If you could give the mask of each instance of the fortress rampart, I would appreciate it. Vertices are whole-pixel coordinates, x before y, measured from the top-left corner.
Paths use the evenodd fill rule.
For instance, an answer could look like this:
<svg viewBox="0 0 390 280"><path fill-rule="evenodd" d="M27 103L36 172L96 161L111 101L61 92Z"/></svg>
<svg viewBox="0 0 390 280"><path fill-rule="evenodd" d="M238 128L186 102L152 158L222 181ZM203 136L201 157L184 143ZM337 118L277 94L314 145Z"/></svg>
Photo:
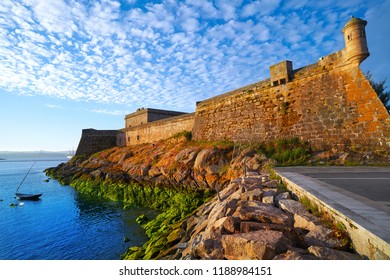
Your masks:
<svg viewBox="0 0 390 280"><path fill-rule="evenodd" d="M230 140L256 143L296 137L311 143L313 147L321 149L336 148L340 150L350 147L366 150L385 150L390 148L390 116L365 77L356 64L346 62L346 51L343 50L325 57L321 58L319 62L297 70L292 71L289 82L273 86L272 80L266 80L220 96L203 101L197 105L193 135L194 140Z"/></svg>
<svg viewBox="0 0 390 280"><path fill-rule="evenodd" d="M146 143L151 143L159 140L166 139L180 132L185 131L191 131L194 125L195 117L195 112L190 114L185 114L156 121L151 122L146 124L126 128L126 141L127 145L132 145Z"/></svg>
<svg viewBox="0 0 390 280"><path fill-rule="evenodd" d="M276 140L297 137L304 141L310 142L313 148L339 150L351 149L380 152L390 150L390 118L389 114L366 78L359 68L360 63L369 56L365 31L366 21L356 18L351 18L342 29L346 48L321 58L316 63L294 70L292 61L284 61L270 67L270 78L197 103L196 113L188 114L179 112L142 108L126 116L124 129L126 145L149 143L168 138L182 130L192 131L193 140L228 140L252 143L262 143ZM92 152L86 143L91 140L96 148L108 147L114 144L114 138L101 135L97 137L87 135L79 141L83 151Z"/></svg>
<svg viewBox="0 0 390 280"><path fill-rule="evenodd" d="M103 130L87 129L83 129L80 141L78 147L76 151L76 155L82 155L89 156L99 151L117 146L122 146L126 144L124 138L124 133L118 130Z"/></svg>

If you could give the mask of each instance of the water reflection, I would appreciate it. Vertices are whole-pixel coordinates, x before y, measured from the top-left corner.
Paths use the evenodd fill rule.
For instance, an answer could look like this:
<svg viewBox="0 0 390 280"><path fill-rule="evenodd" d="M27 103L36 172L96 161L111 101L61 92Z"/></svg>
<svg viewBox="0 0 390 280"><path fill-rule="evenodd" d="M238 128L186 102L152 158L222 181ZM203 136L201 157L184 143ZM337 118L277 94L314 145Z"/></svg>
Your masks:
<svg viewBox="0 0 390 280"><path fill-rule="evenodd" d="M139 215L146 212L150 217L156 214L148 209L135 208L128 210L123 210L122 204L78 193L72 188L68 186L61 186L55 179L45 183L46 176L42 171L47 167L54 166L53 162L40 162L38 166L34 168L22 188L27 192L33 192L38 191L43 193L42 199L38 201L24 201L24 206L9 207L11 202L19 203L14 198L14 192L25 171L32 164L28 162L10 162L6 164L1 161L0 168L0 199L4 199L0 203L0 259L119 259L121 254L129 247L142 245L147 239L143 230L135 221ZM126 237L130 240L127 244L122 240Z"/></svg>

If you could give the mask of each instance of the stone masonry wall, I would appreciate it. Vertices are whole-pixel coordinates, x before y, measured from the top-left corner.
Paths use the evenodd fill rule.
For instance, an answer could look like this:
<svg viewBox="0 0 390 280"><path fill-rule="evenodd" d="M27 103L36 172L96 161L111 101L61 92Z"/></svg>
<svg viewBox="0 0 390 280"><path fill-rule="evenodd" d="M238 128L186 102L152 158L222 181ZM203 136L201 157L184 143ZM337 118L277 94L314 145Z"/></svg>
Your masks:
<svg viewBox="0 0 390 280"><path fill-rule="evenodd" d="M195 113L190 113L192 114L187 114L162 120L156 121L146 124L141 125L136 127L130 127L126 128L126 139L127 145L133 145L137 144L150 143L164 139L166 139L180 132L185 131L192 131L194 121Z"/></svg>
<svg viewBox="0 0 390 280"><path fill-rule="evenodd" d="M125 127L133 127L145 124L159 120L165 119L181 115L187 114L188 113L174 111L170 111L157 109L147 108L141 108L136 110L136 112L126 115L125 120Z"/></svg>
<svg viewBox="0 0 390 280"><path fill-rule="evenodd" d="M390 147L390 116L360 69L354 64L343 64L344 50L322 58L318 63L293 71L291 83L272 87L269 80L254 84L246 87L202 102L197 105L193 134L193 140L234 140L255 143L271 141L278 139L297 137L303 140L308 141L316 148L331 148L344 149L349 147L361 150L388 151Z"/></svg>
<svg viewBox="0 0 390 280"><path fill-rule="evenodd" d="M118 146L122 143L118 143L118 140L120 140L122 132L118 130L103 130L87 129L83 129L81 138L76 152L76 156L83 155L89 156L99 151L117 146Z"/></svg>
<svg viewBox="0 0 390 280"><path fill-rule="evenodd" d="M125 127L133 127L139 125L148 123L148 117L146 112L144 111L140 112L137 112L132 115L131 118L127 115L125 119Z"/></svg>

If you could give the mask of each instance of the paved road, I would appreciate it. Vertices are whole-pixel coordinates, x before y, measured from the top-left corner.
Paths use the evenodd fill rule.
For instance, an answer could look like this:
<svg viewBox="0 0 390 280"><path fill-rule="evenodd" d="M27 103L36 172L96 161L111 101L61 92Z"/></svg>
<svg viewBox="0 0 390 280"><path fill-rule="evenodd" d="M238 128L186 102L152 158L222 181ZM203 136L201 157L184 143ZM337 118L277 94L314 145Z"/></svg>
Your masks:
<svg viewBox="0 0 390 280"><path fill-rule="evenodd" d="M390 167L285 167L283 168L277 168L277 170L285 172L294 172L324 182L342 189L351 193L353 197L360 196L365 200L367 199L372 201L365 201L372 205L373 205L385 211L390 214Z"/></svg>
<svg viewBox="0 0 390 280"><path fill-rule="evenodd" d="M293 182L319 199L358 223L390 244L390 167L283 167L276 168L276 172L283 177Z"/></svg>

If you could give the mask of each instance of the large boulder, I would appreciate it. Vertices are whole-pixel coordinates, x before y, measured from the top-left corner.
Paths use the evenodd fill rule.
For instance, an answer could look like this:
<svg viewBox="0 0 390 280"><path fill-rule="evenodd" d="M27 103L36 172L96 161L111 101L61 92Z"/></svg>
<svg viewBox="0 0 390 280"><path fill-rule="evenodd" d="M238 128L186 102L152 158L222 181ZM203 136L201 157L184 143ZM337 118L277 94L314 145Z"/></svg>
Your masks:
<svg viewBox="0 0 390 280"><path fill-rule="evenodd" d="M307 212L308 213L301 213L299 214L295 213L294 216L294 227L299 228L305 229L310 231L321 225L320 219L311 214Z"/></svg>
<svg viewBox="0 0 390 280"><path fill-rule="evenodd" d="M249 233L249 232L262 230L266 231L278 231L280 232L295 245L301 245L302 241L299 235L294 227L280 224L261 223L257 222L248 222L242 221L244 222L241 222L239 226L240 226L239 231L242 233Z"/></svg>
<svg viewBox="0 0 390 280"><path fill-rule="evenodd" d="M281 232L275 231L262 230L253 232L228 235L222 236L222 246L224 250L224 258L231 260L268 260L272 259L277 255L286 251L291 244L289 240L285 238Z"/></svg>
<svg viewBox="0 0 390 280"><path fill-rule="evenodd" d="M293 225L293 220L291 215L288 215L281 210L271 205L256 201L242 201L241 206L237 207L237 209L233 215L239 218L244 221L260 221L264 223L270 223L288 225Z"/></svg>
<svg viewBox="0 0 390 280"><path fill-rule="evenodd" d="M196 157L193 168L195 169L193 170L199 170L203 169L208 166L209 166L208 158L209 158L218 151L214 148L207 148L209 149L204 149L199 152Z"/></svg>
<svg viewBox="0 0 390 280"><path fill-rule="evenodd" d="M276 189L268 188L263 188L263 193L262 202L265 203L269 204L274 205L274 200L276 193L277 195L277 191Z"/></svg>
<svg viewBox="0 0 390 280"><path fill-rule="evenodd" d="M159 167L158 167L154 165L150 168L149 173L148 175L153 178L154 177L160 176L162 173Z"/></svg>
<svg viewBox="0 0 390 280"><path fill-rule="evenodd" d="M196 257L196 258L213 260L224 259L223 246L222 248L221 240L220 236L210 237L212 236L204 236L201 234L197 236L199 241L194 244L192 252L192 255Z"/></svg>
<svg viewBox="0 0 390 280"><path fill-rule="evenodd" d="M315 256L307 252L305 252L301 250L296 251L295 249L289 249L287 252L280 254L274 257L273 260L316 260L319 259Z"/></svg>
<svg viewBox="0 0 390 280"><path fill-rule="evenodd" d="M219 219L224 217L227 216L232 216L233 213L235 213L239 201L238 199L234 199L230 200L228 199L221 202L217 202L211 211L208 217L209 223L213 223Z"/></svg>
<svg viewBox="0 0 390 280"><path fill-rule="evenodd" d="M324 247L312 246L308 247L308 251L320 259L331 260L362 260L362 258L360 255L354 254L347 252Z"/></svg>
<svg viewBox="0 0 390 280"><path fill-rule="evenodd" d="M275 205L278 207L280 207L280 204L279 204L281 200L290 199L291 199L291 196L289 192L284 192L282 193L281 193L275 196Z"/></svg>
<svg viewBox="0 0 390 280"><path fill-rule="evenodd" d="M208 225L205 231L208 232L214 232L221 235L224 234L230 234L235 233L240 231L240 219L236 217L228 216L229 217L224 217L211 224L208 224Z"/></svg>
<svg viewBox="0 0 390 280"><path fill-rule="evenodd" d="M297 201L290 199L281 199L283 200L279 200L279 207L286 212L288 212L294 215L295 214L306 214L310 213L308 212L303 204Z"/></svg>
<svg viewBox="0 0 390 280"><path fill-rule="evenodd" d="M262 192L260 188L255 188L255 189L244 192L241 199L243 200L252 201L261 201L262 199Z"/></svg>
<svg viewBox="0 0 390 280"><path fill-rule="evenodd" d="M303 229L309 232L304 236L304 242L309 246L319 246L331 248L335 248L342 249L345 247L345 243L338 239L333 237L333 230L323 227L320 220L316 217L308 212L302 212L294 214L294 227Z"/></svg>
<svg viewBox="0 0 390 280"><path fill-rule="evenodd" d="M220 191L219 192L219 196L222 202L223 201L227 199L230 199L230 197L233 193L237 191L239 187L239 185L234 183L230 183L227 187Z"/></svg>
<svg viewBox="0 0 390 280"><path fill-rule="evenodd" d="M305 243L309 246L318 246L331 248L344 249L344 248L346 244L340 240L336 238L333 237L333 231L330 229L325 228L321 226L318 226L309 231L309 232L304 238Z"/></svg>
<svg viewBox="0 0 390 280"><path fill-rule="evenodd" d="M187 165L193 162L194 162L198 152L199 152L199 149L195 148L188 148L181 150L175 157L175 161L177 162L181 162Z"/></svg>

